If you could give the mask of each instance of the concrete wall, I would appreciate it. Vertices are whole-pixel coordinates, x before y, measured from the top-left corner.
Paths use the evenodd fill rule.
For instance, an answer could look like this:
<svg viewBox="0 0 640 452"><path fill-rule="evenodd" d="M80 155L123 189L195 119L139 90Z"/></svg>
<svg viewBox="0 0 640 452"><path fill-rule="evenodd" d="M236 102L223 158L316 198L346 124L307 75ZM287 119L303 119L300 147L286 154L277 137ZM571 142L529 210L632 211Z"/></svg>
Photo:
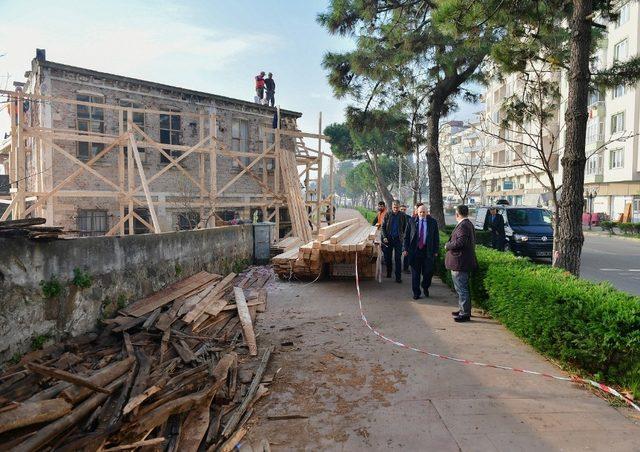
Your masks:
<svg viewBox="0 0 640 452"><path fill-rule="evenodd" d="M75 335L92 330L100 319L112 316L118 309L171 283L202 270L227 274L238 263L250 261L253 255L253 233L251 224L194 231L187 231L119 237L92 237L48 242L0 238L1 255L0 260L0 363L16 353L29 351L33 338L45 336L54 339L69 335ZM59 281L63 291L59 297L44 298L40 281L50 281L54 277ZM77 267L92 278L91 286L82 290L70 283Z"/></svg>

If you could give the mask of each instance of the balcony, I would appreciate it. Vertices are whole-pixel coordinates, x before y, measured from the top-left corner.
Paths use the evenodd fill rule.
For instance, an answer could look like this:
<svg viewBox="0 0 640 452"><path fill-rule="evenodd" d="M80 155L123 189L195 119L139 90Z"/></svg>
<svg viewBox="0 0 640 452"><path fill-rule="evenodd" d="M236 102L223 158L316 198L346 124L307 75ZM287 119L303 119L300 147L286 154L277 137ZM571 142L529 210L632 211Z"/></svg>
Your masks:
<svg viewBox="0 0 640 452"><path fill-rule="evenodd" d="M589 120L587 124L586 137L586 143L587 151L596 149L604 144L604 136L605 126L604 121L598 120Z"/></svg>

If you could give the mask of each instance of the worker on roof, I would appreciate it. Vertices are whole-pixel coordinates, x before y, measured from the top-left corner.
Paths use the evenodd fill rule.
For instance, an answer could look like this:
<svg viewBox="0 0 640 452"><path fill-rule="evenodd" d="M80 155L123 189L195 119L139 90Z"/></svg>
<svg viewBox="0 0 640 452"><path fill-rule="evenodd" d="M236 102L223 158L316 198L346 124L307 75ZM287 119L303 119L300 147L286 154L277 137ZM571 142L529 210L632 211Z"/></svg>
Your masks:
<svg viewBox="0 0 640 452"><path fill-rule="evenodd" d="M273 78L273 74L269 71L267 78L264 80L266 88L266 92L265 105L268 105L272 107L275 106L275 82Z"/></svg>
<svg viewBox="0 0 640 452"><path fill-rule="evenodd" d="M256 99L256 103L263 103L264 95L265 81L264 76L265 78L265 72L261 71L255 78Z"/></svg>

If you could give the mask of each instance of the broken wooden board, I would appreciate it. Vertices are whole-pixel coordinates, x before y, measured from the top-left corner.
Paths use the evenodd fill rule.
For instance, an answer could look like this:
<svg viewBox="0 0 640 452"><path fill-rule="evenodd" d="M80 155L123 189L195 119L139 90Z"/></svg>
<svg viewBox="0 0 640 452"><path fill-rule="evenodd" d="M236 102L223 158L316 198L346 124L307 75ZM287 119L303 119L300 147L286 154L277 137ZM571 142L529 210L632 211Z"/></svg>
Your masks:
<svg viewBox="0 0 640 452"><path fill-rule="evenodd" d="M234 292L237 309L239 318L242 325L244 339L247 344L251 356L257 356L257 349L256 340L250 313L247 304L242 288L234 287Z"/></svg>

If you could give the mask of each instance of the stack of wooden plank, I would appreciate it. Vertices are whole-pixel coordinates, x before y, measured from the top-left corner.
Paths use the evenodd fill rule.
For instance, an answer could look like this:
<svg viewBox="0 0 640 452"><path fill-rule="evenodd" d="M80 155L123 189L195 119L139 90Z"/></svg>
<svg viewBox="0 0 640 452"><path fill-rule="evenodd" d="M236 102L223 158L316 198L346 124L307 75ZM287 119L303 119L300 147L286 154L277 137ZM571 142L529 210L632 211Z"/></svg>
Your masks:
<svg viewBox="0 0 640 452"><path fill-rule="evenodd" d="M202 272L178 282L121 310L117 317L104 321L105 326L100 332L84 335L27 355L0 375L0 450L124 450L147 446L155 450L190 451L215 449L232 450L246 431L244 425L251 414L253 403L268 391L262 382L272 349L263 350L261 360L252 357L258 354L253 326L256 314L265 309L267 298L266 285L273 273L265 268L254 268L244 274L223 276ZM238 378L239 368L248 377L246 388ZM238 341L241 334L245 344Z"/></svg>
<svg viewBox="0 0 640 452"><path fill-rule="evenodd" d="M295 247L298 247L303 244L301 239L297 237L291 236L279 241L271 245L270 249L270 253L272 258L275 256L283 253L290 250Z"/></svg>
<svg viewBox="0 0 640 452"><path fill-rule="evenodd" d="M47 222L45 218L29 218L27 219L2 221L0 224L0 237L26 237L32 239L56 239L65 234L62 227L57 227L39 226Z"/></svg>
<svg viewBox="0 0 640 452"><path fill-rule="evenodd" d="M272 263L275 271L281 278L288 279L295 277L303 279L318 277L326 267L326 264L353 264L358 252L359 272L360 276L366 278L375 277L378 254L378 248L375 244L378 229L374 226L363 225L360 219L352 219L332 224L320 229L317 238L305 244L290 249L272 258Z"/></svg>
<svg viewBox="0 0 640 452"><path fill-rule="evenodd" d="M280 166L282 174L282 179L286 196L288 211L292 224L293 235L299 237L303 243L311 241L312 237L312 231L305 206L305 202L302 196L300 180L298 172L296 157L294 152L285 148L280 148Z"/></svg>

